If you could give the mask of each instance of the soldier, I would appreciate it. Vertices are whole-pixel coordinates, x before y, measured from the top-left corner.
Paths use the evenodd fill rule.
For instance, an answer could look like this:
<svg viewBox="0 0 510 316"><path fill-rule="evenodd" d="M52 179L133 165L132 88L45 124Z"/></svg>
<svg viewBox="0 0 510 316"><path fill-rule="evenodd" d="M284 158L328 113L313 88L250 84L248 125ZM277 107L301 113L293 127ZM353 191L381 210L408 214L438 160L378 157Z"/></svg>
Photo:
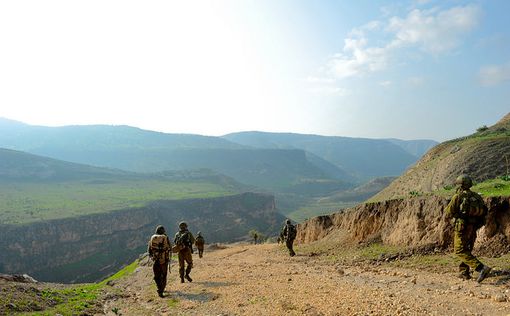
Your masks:
<svg viewBox="0 0 510 316"><path fill-rule="evenodd" d="M254 240L254 244L257 244L258 239L258 235L256 231L253 235Z"/></svg>
<svg viewBox="0 0 510 316"><path fill-rule="evenodd" d="M293 249L293 242L296 237L297 233L296 227L292 224L290 219L286 219L286 224L283 228L281 234L282 237L285 242L287 247L289 251L290 257L295 256L295 253Z"/></svg>
<svg viewBox="0 0 510 316"><path fill-rule="evenodd" d="M195 245L196 245L198 250L199 258L201 258L203 257L204 247L205 241L203 235L202 237L200 230L197 234L196 240L195 241Z"/></svg>
<svg viewBox="0 0 510 316"><path fill-rule="evenodd" d="M189 275L193 266L193 262L192 257L193 249L192 247L195 242L193 235L188 231L186 222L179 222L179 232L175 236L174 243L176 244L176 248L174 252L178 252L179 268L181 283L184 283L184 277L190 282L192 282L190 275ZM188 264L185 270L185 262Z"/></svg>
<svg viewBox="0 0 510 316"><path fill-rule="evenodd" d="M473 246L476 238L476 231L485 224L485 218L487 214L487 208L483 200L480 195L470 190L472 185L472 181L470 177L464 174L457 177L456 182L458 187L454 195L445 210L447 218L454 218L454 252L461 260L459 267L460 272L459 277L467 280L471 279L470 268L480 273L476 282L481 282L489 275L491 268L480 262L472 253Z"/></svg>
<svg viewBox="0 0 510 316"><path fill-rule="evenodd" d="M157 286L157 292L160 297L164 297L163 293L166 286L167 278L167 268L170 273L170 256L171 244L163 226L159 225L156 229L156 233L150 238L148 245L148 250L149 256L154 262L153 264L154 280Z"/></svg>

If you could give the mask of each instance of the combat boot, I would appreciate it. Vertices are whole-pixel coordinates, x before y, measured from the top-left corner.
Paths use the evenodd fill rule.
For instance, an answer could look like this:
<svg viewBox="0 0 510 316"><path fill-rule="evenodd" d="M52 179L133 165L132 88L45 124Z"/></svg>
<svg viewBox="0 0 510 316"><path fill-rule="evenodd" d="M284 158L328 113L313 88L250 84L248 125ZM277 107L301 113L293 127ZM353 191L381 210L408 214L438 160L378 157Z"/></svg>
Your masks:
<svg viewBox="0 0 510 316"><path fill-rule="evenodd" d="M488 277L490 272L491 272L491 268L485 265L484 265L480 272L480 273L477 279L477 282L480 283L487 277Z"/></svg>
<svg viewBox="0 0 510 316"><path fill-rule="evenodd" d="M472 278L470 273L468 272L470 271L463 271L459 273L458 277L464 280L470 280Z"/></svg>
<svg viewBox="0 0 510 316"><path fill-rule="evenodd" d="M193 281L191 277L190 278L189 274L186 274L185 277L189 282L192 282Z"/></svg>

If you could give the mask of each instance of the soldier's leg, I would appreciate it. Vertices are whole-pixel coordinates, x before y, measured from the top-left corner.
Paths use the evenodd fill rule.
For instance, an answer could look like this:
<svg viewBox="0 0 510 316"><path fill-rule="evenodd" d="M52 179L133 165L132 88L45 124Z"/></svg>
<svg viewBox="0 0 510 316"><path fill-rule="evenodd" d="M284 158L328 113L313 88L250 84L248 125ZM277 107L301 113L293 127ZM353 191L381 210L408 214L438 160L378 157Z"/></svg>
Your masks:
<svg viewBox="0 0 510 316"><path fill-rule="evenodd" d="M184 257L184 251L186 250L180 250L178 254L179 266L179 273L181 281L181 283L184 283L184 272L185 268L184 263L185 262Z"/></svg>
<svg viewBox="0 0 510 316"><path fill-rule="evenodd" d="M204 250L203 246L202 248L201 246L199 249L198 247L199 258L202 258Z"/></svg>
<svg viewBox="0 0 510 316"><path fill-rule="evenodd" d="M161 266L157 260L153 265L154 279L155 282L157 287L157 291L159 296L163 296L162 295L164 288L162 288L162 277Z"/></svg>
<svg viewBox="0 0 510 316"><path fill-rule="evenodd" d="M289 251L289 255L294 257L295 253L293 249L293 240L286 240L286 246L288 249Z"/></svg>
<svg viewBox="0 0 510 316"><path fill-rule="evenodd" d="M469 267L474 270L479 271L483 268L483 264L471 253L472 246L470 243L472 239L471 233L468 229L457 230L457 228L454 232L454 252L464 264L463 266L459 266L459 268L463 267L466 271L465 266Z"/></svg>
<svg viewBox="0 0 510 316"><path fill-rule="evenodd" d="M184 257L184 258L187 264L186 271L186 276L185 274L186 279L190 282L192 282L192 280L189 274L190 274L191 270L193 267L193 263L191 250L189 248Z"/></svg>
<svg viewBox="0 0 510 316"><path fill-rule="evenodd" d="M167 282L168 263L169 262L166 262L161 265L161 292L163 292L165 290Z"/></svg>

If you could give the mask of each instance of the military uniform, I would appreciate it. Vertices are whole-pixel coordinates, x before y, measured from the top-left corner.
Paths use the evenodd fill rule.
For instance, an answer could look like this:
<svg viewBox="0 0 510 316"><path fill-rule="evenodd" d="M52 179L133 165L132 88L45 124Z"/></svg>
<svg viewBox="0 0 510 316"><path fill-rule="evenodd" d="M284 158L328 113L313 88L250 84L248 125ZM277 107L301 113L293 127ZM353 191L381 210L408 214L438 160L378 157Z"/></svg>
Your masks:
<svg viewBox="0 0 510 316"><path fill-rule="evenodd" d="M179 271L181 283L184 283L184 277L190 282L192 282L190 275L191 270L193 266L192 251L192 247L195 242L193 235L188 231L186 223L182 222L178 225L180 230L175 236L174 242L176 246L178 254L179 266ZM185 267L185 263L188 265Z"/></svg>
<svg viewBox="0 0 510 316"><path fill-rule="evenodd" d="M454 253L458 256L461 261L459 268L461 278L470 279L471 277L470 269L481 272L477 280L479 283L489 275L490 268L486 266L477 258L471 253L475 242L477 230L485 224L485 218L487 214L487 209L480 195L470 190L472 183L471 179L464 175L460 175L456 181L459 186L455 194L448 205L445 210L447 217L454 219Z"/></svg>
<svg viewBox="0 0 510 316"><path fill-rule="evenodd" d="M281 237L285 240L286 247L288 248L290 257L291 256L295 256L296 253L294 252L293 247L293 243L297 233L296 227L292 224L290 220L286 220L286 224L283 228L281 233Z"/></svg>
<svg viewBox="0 0 510 316"><path fill-rule="evenodd" d="M201 234L201 232L198 232L197 235L195 242L195 244L198 250L199 258L202 258L203 256L205 242L204 238Z"/></svg>
<svg viewBox="0 0 510 316"><path fill-rule="evenodd" d="M163 293L165 289L167 281L167 272L169 269L171 244L168 237L165 233L163 226L158 226L156 230L156 234L151 237L148 246L148 251L150 258L154 260L153 266L154 280L156 284L157 288L158 295L163 298Z"/></svg>

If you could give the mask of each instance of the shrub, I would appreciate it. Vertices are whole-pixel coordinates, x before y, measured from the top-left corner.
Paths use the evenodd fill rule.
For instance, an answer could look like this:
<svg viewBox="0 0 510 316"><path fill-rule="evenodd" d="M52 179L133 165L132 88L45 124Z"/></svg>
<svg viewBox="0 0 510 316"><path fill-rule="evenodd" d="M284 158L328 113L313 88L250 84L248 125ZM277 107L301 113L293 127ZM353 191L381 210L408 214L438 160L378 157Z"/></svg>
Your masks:
<svg viewBox="0 0 510 316"><path fill-rule="evenodd" d="M488 130L488 127L485 125L482 126L478 128L477 127L477 132L482 132Z"/></svg>

